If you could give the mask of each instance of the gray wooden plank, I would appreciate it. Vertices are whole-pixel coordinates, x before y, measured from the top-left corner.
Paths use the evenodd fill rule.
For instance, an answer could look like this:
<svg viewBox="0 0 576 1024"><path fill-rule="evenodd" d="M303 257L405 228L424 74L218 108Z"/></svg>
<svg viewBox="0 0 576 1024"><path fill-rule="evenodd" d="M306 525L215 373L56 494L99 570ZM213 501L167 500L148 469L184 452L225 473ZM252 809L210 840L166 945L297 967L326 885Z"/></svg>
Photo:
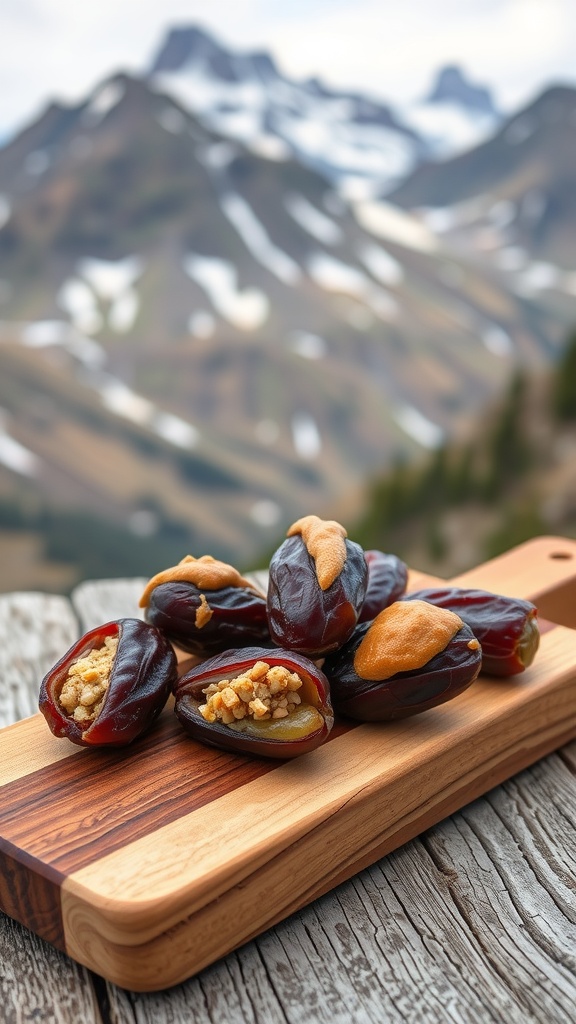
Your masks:
<svg viewBox="0 0 576 1024"><path fill-rule="evenodd" d="M90 973L7 917L0 913L0 1019L3 1024L28 1024L32 1020L41 1024L109 1024L101 1013Z"/></svg>
<svg viewBox="0 0 576 1024"><path fill-rule="evenodd" d="M82 582L72 591L71 598L72 605L79 619L83 633L103 623L124 617L143 618L143 611L137 604L148 580L143 577L129 579L108 579Z"/></svg>
<svg viewBox="0 0 576 1024"><path fill-rule="evenodd" d="M0 727L29 716L37 711L38 694L43 676L66 651L79 635L79 626L69 601L63 597L34 593L21 592L0 595Z"/></svg>

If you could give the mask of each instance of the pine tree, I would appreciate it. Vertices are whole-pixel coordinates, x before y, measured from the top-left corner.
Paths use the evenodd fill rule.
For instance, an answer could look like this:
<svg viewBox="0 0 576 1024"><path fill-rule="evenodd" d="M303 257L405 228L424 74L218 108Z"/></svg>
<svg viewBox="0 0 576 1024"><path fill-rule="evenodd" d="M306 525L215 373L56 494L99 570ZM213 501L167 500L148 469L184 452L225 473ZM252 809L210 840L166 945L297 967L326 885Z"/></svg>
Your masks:
<svg viewBox="0 0 576 1024"><path fill-rule="evenodd" d="M555 372L552 389L552 411L557 419L566 421L576 419L576 329L569 338Z"/></svg>
<svg viewBox="0 0 576 1024"><path fill-rule="evenodd" d="M530 443L525 432L525 417L526 379L519 371L514 377L492 432L488 439L488 468L484 488L484 497L488 500L492 500L504 492L509 484L523 475L532 463L532 453Z"/></svg>

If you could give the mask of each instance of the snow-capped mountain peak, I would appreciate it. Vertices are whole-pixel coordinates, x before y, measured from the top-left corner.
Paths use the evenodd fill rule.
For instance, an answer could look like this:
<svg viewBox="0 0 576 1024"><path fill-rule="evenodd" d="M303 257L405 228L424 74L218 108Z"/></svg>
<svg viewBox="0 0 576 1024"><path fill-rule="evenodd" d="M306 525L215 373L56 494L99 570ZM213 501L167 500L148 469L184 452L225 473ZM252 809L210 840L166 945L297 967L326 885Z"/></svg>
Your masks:
<svg viewBox="0 0 576 1024"><path fill-rule="evenodd" d="M423 161L449 155L478 141L494 126L496 114L481 111L482 88L468 85L460 72L447 68L439 80L445 84L435 100L406 109L367 95L329 89L317 77L298 82L284 76L269 53L233 51L198 26L171 29L152 65L149 77L154 86L169 93L198 117L206 128L242 142L257 152L284 153L326 176L347 198L372 198L386 194ZM469 101L455 103L456 94Z"/></svg>

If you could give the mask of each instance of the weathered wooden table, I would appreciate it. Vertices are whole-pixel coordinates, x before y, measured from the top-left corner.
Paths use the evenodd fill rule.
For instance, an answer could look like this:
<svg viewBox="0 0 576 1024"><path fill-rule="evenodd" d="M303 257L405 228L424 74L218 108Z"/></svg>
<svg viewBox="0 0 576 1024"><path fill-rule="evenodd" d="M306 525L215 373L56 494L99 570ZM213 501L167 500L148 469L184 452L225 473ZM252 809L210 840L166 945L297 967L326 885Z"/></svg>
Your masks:
<svg viewBox="0 0 576 1024"><path fill-rule="evenodd" d="M183 984L152 994L128 992L91 973L4 915L0 915L0 1020L9 1024L33 1020L63 1024L197 1022L284 1024L288 1022L378 1022L513 1024L574 1022L576 1011L576 742L572 742L498 787ZM85 582L70 598L24 593L0 595L0 727L35 713L39 680L79 634L92 626L123 615L133 615L144 580Z"/></svg>

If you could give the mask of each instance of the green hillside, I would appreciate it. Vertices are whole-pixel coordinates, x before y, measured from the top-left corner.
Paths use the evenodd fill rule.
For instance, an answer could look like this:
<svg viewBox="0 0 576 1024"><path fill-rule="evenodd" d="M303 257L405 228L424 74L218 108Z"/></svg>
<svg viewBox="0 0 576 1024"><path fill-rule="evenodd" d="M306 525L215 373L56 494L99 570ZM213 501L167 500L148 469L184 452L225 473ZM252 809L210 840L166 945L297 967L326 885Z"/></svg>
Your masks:
<svg viewBox="0 0 576 1024"><path fill-rule="evenodd" d="M372 480L367 490L365 513L349 532L365 547L396 552L412 566L442 576L455 575L536 535L550 533L576 537L576 331L569 338L556 368L548 375L529 376L516 374L503 401L488 409L464 439L441 448L419 465L398 463L391 472Z"/></svg>

